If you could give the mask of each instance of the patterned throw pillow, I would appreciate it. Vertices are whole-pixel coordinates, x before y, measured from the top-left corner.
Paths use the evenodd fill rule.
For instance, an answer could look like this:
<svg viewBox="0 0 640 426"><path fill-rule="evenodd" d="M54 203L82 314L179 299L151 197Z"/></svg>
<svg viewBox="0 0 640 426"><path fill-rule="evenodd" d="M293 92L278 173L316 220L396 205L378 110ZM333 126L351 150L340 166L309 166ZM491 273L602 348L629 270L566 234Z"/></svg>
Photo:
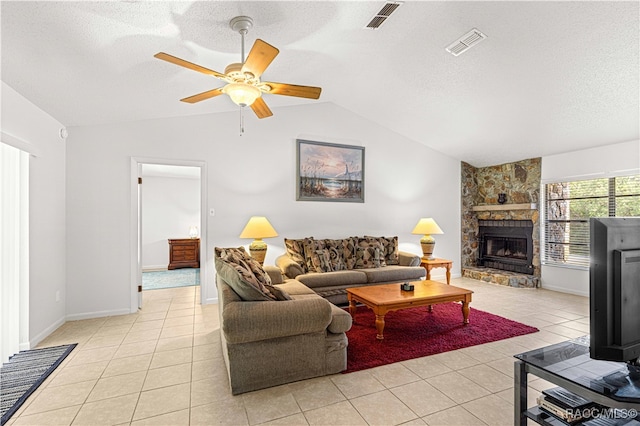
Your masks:
<svg viewBox="0 0 640 426"><path fill-rule="evenodd" d="M214 249L217 257L223 262L229 266L238 273L241 281L253 287L268 298L277 301L277 297L271 293L267 286L271 286L272 282L268 274L264 270L261 265L246 252L243 247L233 248L221 248L217 247Z"/></svg>
<svg viewBox="0 0 640 426"><path fill-rule="evenodd" d="M304 239L303 245L304 249L304 254L306 265L306 271L312 272L316 270L313 262L313 258L317 250L321 250L325 249L323 240L314 240L312 236Z"/></svg>
<svg viewBox="0 0 640 426"><path fill-rule="evenodd" d="M382 255L384 258L386 265L399 265L398 244L398 237L377 237L365 236L364 239L370 242L375 241L379 242L382 246Z"/></svg>
<svg viewBox="0 0 640 426"><path fill-rule="evenodd" d="M300 265L304 272L308 272L306 263L305 259L304 248L304 239L290 239L284 238L285 245L287 254L290 258Z"/></svg>
<svg viewBox="0 0 640 426"><path fill-rule="evenodd" d="M357 249L359 238L357 237L350 237L342 239L343 255L343 259L347 270L355 269L357 258Z"/></svg>
<svg viewBox="0 0 640 426"><path fill-rule="evenodd" d="M325 239L324 242L326 250L328 250L330 259L331 267L331 271L339 271L347 269L344 259L343 246L343 240L340 239L336 240L329 239Z"/></svg>
<svg viewBox="0 0 640 426"><path fill-rule="evenodd" d="M316 250L312 255L312 262L314 267L313 271L321 273L324 272L332 272L332 267L329 252L326 248L322 250Z"/></svg>
<svg viewBox="0 0 640 426"><path fill-rule="evenodd" d="M379 247L373 244L366 247L359 246L357 249L356 269L373 268L377 268L381 267L381 252Z"/></svg>
<svg viewBox="0 0 640 426"><path fill-rule="evenodd" d="M373 247L379 249L379 257L380 265L375 267L382 267L387 266L385 258L385 249L383 244L377 240L379 238L371 237L366 237L359 239L358 247L364 248L368 248Z"/></svg>

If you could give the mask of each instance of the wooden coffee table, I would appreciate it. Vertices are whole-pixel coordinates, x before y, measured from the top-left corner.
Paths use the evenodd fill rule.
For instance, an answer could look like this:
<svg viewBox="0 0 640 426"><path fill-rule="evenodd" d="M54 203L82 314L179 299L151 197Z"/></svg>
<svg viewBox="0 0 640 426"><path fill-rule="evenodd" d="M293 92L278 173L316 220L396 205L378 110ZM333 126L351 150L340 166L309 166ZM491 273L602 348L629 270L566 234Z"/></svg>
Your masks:
<svg viewBox="0 0 640 426"><path fill-rule="evenodd" d="M356 312L356 303L360 302L372 309L376 316L375 322L377 331L376 339L383 340L384 316L390 311L420 306L428 306L431 312L432 305L447 302L462 302L463 324L469 324L469 305L473 291L430 280L423 280L410 282L415 286L413 291L401 291L401 283L386 284L351 288L346 289L349 302L349 311L353 318Z"/></svg>

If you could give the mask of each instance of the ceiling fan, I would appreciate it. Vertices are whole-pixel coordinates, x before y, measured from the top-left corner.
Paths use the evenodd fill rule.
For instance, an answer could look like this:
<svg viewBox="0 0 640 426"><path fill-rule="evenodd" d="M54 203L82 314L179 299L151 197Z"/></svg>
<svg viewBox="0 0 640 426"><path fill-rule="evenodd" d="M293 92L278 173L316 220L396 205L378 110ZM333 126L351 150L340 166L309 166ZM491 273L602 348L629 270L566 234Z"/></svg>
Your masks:
<svg viewBox="0 0 640 426"><path fill-rule="evenodd" d="M181 59L163 52L158 53L153 57L205 74L211 75L227 83L225 86L207 91L181 99L182 102L195 103L227 93L233 102L242 107L249 106L260 119L274 115L262 98L263 93L314 99L318 99L321 92L321 87L304 86L272 82L262 82L259 78L278 54L280 50L257 38L245 61L245 54L244 38L253 24L252 18L245 16L237 16L230 21L230 27L241 34L241 62L228 65L225 69L224 74Z"/></svg>

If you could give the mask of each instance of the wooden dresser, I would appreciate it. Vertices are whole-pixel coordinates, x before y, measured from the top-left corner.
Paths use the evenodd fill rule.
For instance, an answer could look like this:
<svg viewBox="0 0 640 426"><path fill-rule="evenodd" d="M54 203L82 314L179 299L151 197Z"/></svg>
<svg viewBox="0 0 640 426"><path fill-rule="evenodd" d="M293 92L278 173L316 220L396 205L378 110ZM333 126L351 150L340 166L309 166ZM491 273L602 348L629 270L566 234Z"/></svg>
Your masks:
<svg viewBox="0 0 640 426"><path fill-rule="evenodd" d="M171 270L181 268L200 268L199 258L200 260L200 239L196 238L196 239L187 238L185 239L168 239L169 247L169 262L168 269Z"/></svg>

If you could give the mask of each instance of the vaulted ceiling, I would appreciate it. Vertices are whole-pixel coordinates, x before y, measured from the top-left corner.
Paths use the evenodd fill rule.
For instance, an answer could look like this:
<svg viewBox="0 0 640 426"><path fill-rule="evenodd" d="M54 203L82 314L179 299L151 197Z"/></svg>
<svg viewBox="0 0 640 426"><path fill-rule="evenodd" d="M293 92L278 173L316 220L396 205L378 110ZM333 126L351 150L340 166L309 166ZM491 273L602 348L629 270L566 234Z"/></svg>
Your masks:
<svg viewBox="0 0 640 426"><path fill-rule="evenodd" d="M163 51L220 72L230 63L240 61L240 35L229 28L229 21L238 14L253 17L254 25L247 36L247 51L258 37L279 48L280 53L262 76L265 80L323 87L320 101L281 96L264 95L275 116L264 120L278 120L278 107L329 101L438 151L480 167L614 143L640 139L640 17L639 2L549 2L509 2L405 1L378 30L363 28L385 3L381 1L233 1L165 2L126 0L99 2L1 1L2 80L68 127L230 111L238 108L226 96L186 105L178 99L224 85L220 80L155 59L153 54ZM488 37L457 57L444 48L475 27Z"/></svg>

